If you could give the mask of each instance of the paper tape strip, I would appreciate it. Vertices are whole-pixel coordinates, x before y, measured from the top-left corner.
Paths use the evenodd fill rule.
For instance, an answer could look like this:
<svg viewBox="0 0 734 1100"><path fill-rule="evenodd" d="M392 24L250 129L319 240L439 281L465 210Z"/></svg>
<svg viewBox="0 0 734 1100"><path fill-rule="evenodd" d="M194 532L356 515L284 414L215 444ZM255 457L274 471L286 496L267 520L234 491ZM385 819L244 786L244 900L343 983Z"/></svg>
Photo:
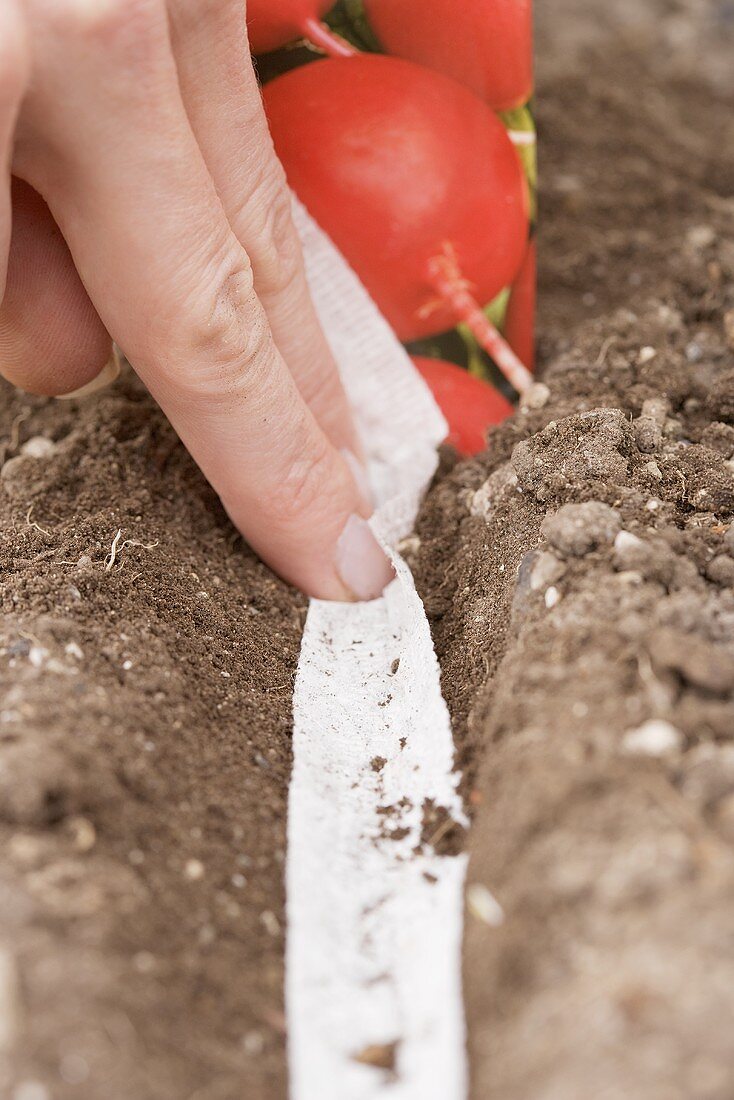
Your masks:
<svg viewBox="0 0 734 1100"><path fill-rule="evenodd" d="M364 605L310 602L294 692L294 764L288 801L286 1000L289 1041L290 1097L294 1100L461 1100L467 1094L460 960L465 858L437 855L423 835L424 810L429 804L464 822L453 764L453 742L427 619L407 566L394 554L398 576L382 599ZM412 528L420 498L436 467L436 446L446 433L443 418L398 341L348 266L302 208L295 206L311 290L358 419L378 505L372 526L390 549Z"/></svg>

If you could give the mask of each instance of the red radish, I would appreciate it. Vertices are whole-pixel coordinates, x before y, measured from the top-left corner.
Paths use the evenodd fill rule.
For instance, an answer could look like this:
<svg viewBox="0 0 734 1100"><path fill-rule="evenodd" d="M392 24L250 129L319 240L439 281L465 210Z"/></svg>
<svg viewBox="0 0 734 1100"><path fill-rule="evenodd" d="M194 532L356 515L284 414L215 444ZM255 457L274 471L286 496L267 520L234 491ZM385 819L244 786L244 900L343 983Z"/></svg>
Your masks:
<svg viewBox="0 0 734 1100"><path fill-rule="evenodd" d="M485 448L485 432L489 426L500 422L513 413L513 406L495 389L483 381L469 374L454 363L425 357L412 357L412 361L431 390L449 425L448 441L463 455L473 455Z"/></svg>
<svg viewBox="0 0 734 1100"><path fill-rule="evenodd" d="M332 56L350 56L357 52L351 45L332 32L320 19L334 6L334 0L247 0L247 20L250 49L255 54L264 53L278 48L298 39L306 39Z"/></svg>
<svg viewBox="0 0 734 1100"><path fill-rule="evenodd" d="M526 249L529 202L527 184L517 153L496 115L477 97L455 81L407 61L365 53L349 59L321 60L288 72L264 86L264 100L275 146L294 190L354 268L401 339L408 341L440 333L464 320L518 389L524 389L532 380L480 308L515 278Z"/></svg>
<svg viewBox="0 0 734 1100"><path fill-rule="evenodd" d="M536 249L535 240L530 240L527 252L520 270L512 286L504 324L504 334L507 341L517 355L529 370L533 371L535 354L534 321L536 298Z"/></svg>
<svg viewBox="0 0 734 1100"><path fill-rule="evenodd" d="M532 89L532 31L531 0L365 0L365 9L374 30L387 52L437 70L468 86L496 110L508 110L522 105L529 99Z"/></svg>

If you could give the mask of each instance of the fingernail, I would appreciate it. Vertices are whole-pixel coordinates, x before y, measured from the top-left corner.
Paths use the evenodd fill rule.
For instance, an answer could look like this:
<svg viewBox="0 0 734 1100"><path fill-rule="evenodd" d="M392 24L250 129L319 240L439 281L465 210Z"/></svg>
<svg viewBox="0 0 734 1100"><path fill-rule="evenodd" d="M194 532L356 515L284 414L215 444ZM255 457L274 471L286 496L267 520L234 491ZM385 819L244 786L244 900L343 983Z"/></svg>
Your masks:
<svg viewBox="0 0 734 1100"><path fill-rule="evenodd" d="M336 557L336 569L344 585L360 600L372 600L381 595L385 587L394 578L394 570L366 521L354 513L348 519L337 542Z"/></svg>
<svg viewBox="0 0 734 1100"><path fill-rule="evenodd" d="M114 345L111 357L96 377L86 384L73 391L56 396L58 400L68 400L84 398L108 386L116 380L120 373L120 357Z"/></svg>
<svg viewBox="0 0 734 1100"><path fill-rule="evenodd" d="M374 501L373 494L366 468L363 464L351 450L347 448L342 448L341 453L352 474L354 480L361 495L370 508L374 508Z"/></svg>

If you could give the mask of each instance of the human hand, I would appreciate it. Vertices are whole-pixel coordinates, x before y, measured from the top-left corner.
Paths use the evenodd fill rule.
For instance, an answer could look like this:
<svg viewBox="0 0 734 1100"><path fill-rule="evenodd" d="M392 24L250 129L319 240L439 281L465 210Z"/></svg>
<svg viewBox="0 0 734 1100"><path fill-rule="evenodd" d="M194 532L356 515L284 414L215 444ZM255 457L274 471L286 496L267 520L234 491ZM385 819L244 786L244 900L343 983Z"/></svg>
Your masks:
<svg viewBox="0 0 734 1100"><path fill-rule="evenodd" d="M12 171L12 185L0 177L0 312L0 371L8 380L34 393L61 395L96 378L110 357L112 340L119 344L218 494L235 525L274 570L309 594L328 599L374 598L393 574L365 520L371 510L359 443L337 370L311 303L282 169L274 154L247 43L244 4L232 0L0 0L0 161Z"/></svg>

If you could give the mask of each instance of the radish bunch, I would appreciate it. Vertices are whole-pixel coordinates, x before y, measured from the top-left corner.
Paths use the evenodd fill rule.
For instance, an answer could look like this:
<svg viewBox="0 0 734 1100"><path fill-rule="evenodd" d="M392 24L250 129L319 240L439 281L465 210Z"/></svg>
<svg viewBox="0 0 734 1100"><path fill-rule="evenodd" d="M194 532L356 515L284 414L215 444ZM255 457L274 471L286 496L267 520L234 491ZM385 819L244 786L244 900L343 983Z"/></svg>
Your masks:
<svg viewBox="0 0 734 1100"><path fill-rule="evenodd" d="M440 333L464 320L519 391L528 387L530 376L484 315L480 304L489 302L516 277L527 248L529 201L527 184L519 158L501 122L484 102L456 81L414 63L380 55L364 54L345 59L323 60L294 69L264 86L265 105L275 146L294 190L352 265L399 336L405 342Z"/></svg>
<svg viewBox="0 0 734 1100"><path fill-rule="evenodd" d="M321 20L333 5L334 0L247 0L247 20L250 49L256 54L271 51L298 39L306 39L332 56L347 56L356 52L349 44L332 33Z"/></svg>
<svg viewBox="0 0 734 1100"><path fill-rule="evenodd" d="M532 90L531 17L531 0L365 0L365 11L381 43L389 53L421 64L450 76L470 88L496 110L503 111L521 106L529 99Z"/></svg>
<svg viewBox="0 0 734 1100"><path fill-rule="evenodd" d="M505 420L513 411L513 406L500 393L485 382L473 376L454 363L436 359L414 356L412 361L430 389L448 424L449 431L446 440L465 456L476 454L485 448L485 435L487 427Z"/></svg>
<svg viewBox="0 0 734 1100"><path fill-rule="evenodd" d="M529 370L533 370L535 349L534 322L536 298L536 250L535 239L529 242L525 257L511 289L504 325L504 335L509 345Z"/></svg>
<svg viewBox="0 0 734 1100"><path fill-rule="evenodd" d="M248 33L254 54L266 53L300 40L317 47L328 59L299 66L265 84L264 99L275 147L294 190L351 264L398 335L406 343L440 336L461 322L520 394L532 383L535 245L528 241L530 210L527 176L497 112L513 111L527 103L532 91L531 42L531 0L363 0L365 14L378 40L391 56L361 52L323 22L335 0L247 0ZM464 455L484 447L484 428L509 416L512 406L500 393L454 364L439 359L417 357L413 359L449 422L449 439ZM489 304L508 286L509 292L502 336L490 319Z"/></svg>
<svg viewBox="0 0 734 1100"><path fill-rule="evenodd" d="M450 76L473 90L495 110L504 111L519 107L529 99L532 89L531 22L531 0L365 0L365 12L375 32L388 53L420 64ZM251 49L255 54L271 51L298 39L305 39L331 56L348 56L357 51L331 31L322 20L333 5L333 0L247 0L247 18Z"/></svg>

